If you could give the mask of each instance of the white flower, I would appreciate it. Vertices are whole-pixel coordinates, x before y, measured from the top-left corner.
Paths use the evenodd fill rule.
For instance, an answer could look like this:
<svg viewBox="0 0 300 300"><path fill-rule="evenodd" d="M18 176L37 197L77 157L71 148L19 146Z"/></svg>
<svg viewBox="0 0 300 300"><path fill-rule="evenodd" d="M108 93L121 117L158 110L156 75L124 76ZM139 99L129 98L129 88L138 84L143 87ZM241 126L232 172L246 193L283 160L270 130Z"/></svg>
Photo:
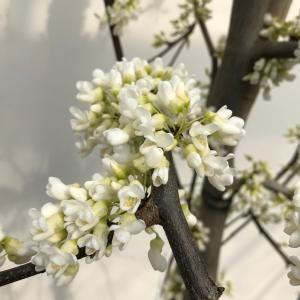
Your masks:
<svg viewBox="0 0 300 300"><path fill-rule="evenodd" d="M150 248L148 252L148 257L151 264L154 270L162 272L166 270L168 263L167 264L167 259L161 254L162 252L163 247L164 243L161 238L157 235L154 239L150 241Z"/></svg>
<svg viewBox="0 0 300 300"><path fill-rule="evenodd" d="M103 95L102 94L102 90L98 88L94 89L96 88L90 82L84 81L78 81L76 84L76 88L77 88L79 92L76 97L78 100L84 102L92 104L99 100L101 100Z"/></svg>
<svg viewBox="0 0 300 300"><path fill-rule="evenodd" d="M288 273L287 275L289 279L290 284L294 286L296 286L300 285L300 262L299 258L295 256L292 256L288 259L295 265L291 265L291 269Z"/></svg>
<svg viewBox="0 0 300 300"><path fill-rule="evenodd" d="M233 183L234 177L234 173L232 168L228 167L227 167L221 171L222 172L216 173L210 177L208 177L209 182L216 188L221 191L225 191L225 187L230 185Z"/></svg>
<svg viewBox="0 0 300 300"><path fill-rule="evenodd" d="M108 178L103 177L99 174L94 174L93 179L92 181L87 181L85 184L85 188L87 189L90 196L94 201L108 200L112 199L115 193L111 185L112 181Z"/></svg>
<svg viewBox="0 0 300 300"><path fill-rule="evenodd" d="M136 180L135 180L131 182L129 186L125 186L121 188L118 192L118 196L120 203L120 208L125 211L127 211L131 213L135 213L137 210L140 204L142 199L145 197L145 193L144 188L140 182Z"/></svg>
<svg viewBox="0 0 300 300"><path fill-rule="evenodd" d="M69 187L62 182L59 178L53 177L49 177L47 186L46 187L46 192L49 197L59 200L66 200L70 198L70 196Z"/></svg>
<svg viewBox="0 0 300 300"><path fill-rule="evenodd" d="M4 240L2 242L0 246L1 249L1 247L5 250L0 256L7 255L8 259L16 264L23 264L28 262L31 258L34 253L30 247L28 247L27 243L23 241L17 239L10 236L6 236Z"/></svg>
<svg viewBox="0 0 300 300"><path fill-rule="evenodd" d="M32 219L32 223L31 227L30 232L34 241L41 241L46 240L50 242L55 243L63 240L66 236L64 228L64 217L61 209L59 205L56 205L52 203L46 203L41 209L41 211L37 210L38 209L33 208L29 210L29 214Z"/></svg>
<svg viewBox="0 0 300 300"><path fill-rule="evenodd" d="M115 176L119 179L123 179L127 177L127 169L125 165L122 165L118 163L113 159L107 156L102 159L102 163L104 167L106 172L107 172L108 176Z"/></svg>
<svg viewBox="0 0 300 300"><path fill-rule="evenodd" d="M153 185L157 187L163 184L166 184L168 181L169 167L167 166L163 166L155 169L154 170L152 174L152 181ZM167 159L166 162L168 163Z"/></svg>
<svg viewBox="0 0 300 300"><path fill-rule="evenodd" d="M198 150L202 152L205 152L209 151L209 147L207 137L212 134L218 130L218 126L214 124L203 125L199 122L194 122L191 127L189 131L189 133L192 139L192 141L194 145Z"/></svg>
<svg viewBox="0 0 300 300"><path fill-rule="evenodd" d="M182 111L186 107L187 108L189 101L189 99L186 92L184 83L179 77L175 75L171 79L170 81L161 81L158 86L158 92L157 105L166 115L177 114Z"/></svg>
<svg viewBox="0 0 300 300"><path fill-rule="evenodd" d="M76 118L71 120L70 122L72 130L80 132L80 131L84 131L89 128L90 124L90 120L88 111L81 111L80 109L75 107L71 107L70 110L71 114Z"/></svg>
<svg viewBox="0 0 300 300"><path fill-rule="evenodd" d="M121 215L121 219L119 223L119 225L114 225L110 226L110 231L114 231L114 234L112 244L113 247L117 247L121 250L123 250L127 245L131 237L131 235L134 235L139 233L143 231L146 227L146 226L143 220L139 220L132 214L124 213L126 214Z"/></svg>
<svg viewBox="0 0 300 300"><path fill-rule="evenodd" d="M140 153L144 155L145 157L145 164L151 168L157 168L161 166L164 161L164 153L162 149L156 146L156 144L148 140L144 140L146 141L141 145L140 149Z"/></svg>
<svg viewBox="0 0 300 300"><path fill-rule="evenodd" d="M238 144L239 139L245 135L245 130L243 129L244 125L244 120L240 118L236 117L231 117L232 113L232 111L228 109L227 110L227 106L222 106L216 113L212 121L215 124L220 128L217 132L217 136L221 143L225 145L234 146Z"/></svg>
<svg viewBox="0 0 300 300"><path fill-rule="evenodd" d="M91 207L85 202L74 200L64 200L61 205L62 205L63 211L65 215L65 227L69 234L71 239L76 239L80 237L86 233L94 227L99 221L99 217L95 215Z"/></svg>
<svg viewBox="0 0 300 300"><path fill-rule="evenodd" d="M106 248L108 240L108 236L109 230L105 220L102 222L98 223L93 230L93 234L88 234L80 238L79 239L77 243L79 247L83 248L84 247L87 255L91 255L95 254L95 259L100 259L105 253Z"/></svg>
<svg viewBox="0 0 300 300"><path fill-rule="evenodd" d="M32 263L36 265L36 270L41 270L46 269L47 275L53 276L57 286L65 285L71 282L74 278L78 271L79 267L76 256L74 254L65 252L53 246L46 245L41 247L37 255L32 258Z"/></svg>
<svg viewBox="0 0 300 300"><path fill-rule="evenodd" d="M183 212L189 226L190 227L192 227L196 225L197 223L197 219L190 211L187 203L182 203L181 206Z"/></svg>
<svg viewBox="0 0 300 300"><path fill-rule="evenodd" d="M293 248L295 248L300 247L300 216L298 211L294 211L289 217L285 226L284 231L286 234L290 235L289 240L289 246Z"/></svg>
<svg viewBox="0 0 300 300"><path fill-rule="evenodd" d="M113 129L109 129L103 132L103 134L110 145L115 146L125 144L128 142L129 138L129 137L128 133L121 129L117 128L111 128Z"/></svg>

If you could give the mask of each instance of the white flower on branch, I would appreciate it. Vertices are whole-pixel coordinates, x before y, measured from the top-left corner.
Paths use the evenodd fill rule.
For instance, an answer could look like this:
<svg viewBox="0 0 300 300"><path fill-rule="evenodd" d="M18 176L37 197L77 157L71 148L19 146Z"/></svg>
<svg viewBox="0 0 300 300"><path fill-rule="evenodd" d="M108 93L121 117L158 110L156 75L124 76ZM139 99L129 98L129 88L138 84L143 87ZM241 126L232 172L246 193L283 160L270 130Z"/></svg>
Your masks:
<svg viewBox="0 0 300 300"><path fill-rule="evenodd" d="M131 182L129 186L125 186L121 188L118 192L118 197L120 201L120 208L124 211L130 212L131 213L135 213L137 210L140 204L142 199L145 197L145 193L143 185L142 185L139 181L135 180Z"/></svg>
<svg viewBox="0 0 300 300"><path fill-rule="evenodd" d="M163 240L158 236L160 235L156 235L156 237L152 240L150 242L150 248L148 252L148 257L151 264L154 270L162 272L166 270L168 264L167 261L166 257L162 255L162 251L164 244Z"/></svg>
<svg viewBox="0 0 300 300"><path fill-rule="evenodd" d="M121 214L119 225L111 225L109 230L114 232L112 244L113 247L117 247L121 250L123 250L127 245L131 238L131 235L134 235L139 233L143 231L146 227L146 226L143 220L139 220L132 214L126 213L122 215Z"/></svg>

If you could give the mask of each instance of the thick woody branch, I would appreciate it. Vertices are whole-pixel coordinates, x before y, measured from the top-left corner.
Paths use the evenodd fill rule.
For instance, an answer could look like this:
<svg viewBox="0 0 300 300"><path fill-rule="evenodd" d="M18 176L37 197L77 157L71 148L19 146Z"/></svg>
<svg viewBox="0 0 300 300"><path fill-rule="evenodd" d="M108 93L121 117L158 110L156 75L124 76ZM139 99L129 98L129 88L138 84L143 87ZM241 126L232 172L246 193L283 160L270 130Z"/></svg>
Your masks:
<svg viewBox="0 0 300 300"><path fill-rule="evenodd" d="M254 64L265 45L266 41L260 38L260 32L264 24L264 17L267 12L284 19L293 0L254 0L250 1L234 0L233 4L228 37L227 44L220 68L218 70L207 104L213 106L217 109L225 105L232 109L235 115L247 120L256 98L259 90L258 86L251 85L250 83L242 80L244 76L251 72ZM202 204L199 216L206 227L210 228L210 233L211 239L204 254L209 273L213 278L217 278L217 273L221 243L223 239L223 231L230 207L230 201L226 202L227 205L222 205L222 193L213 190L209 183L205 182L202 193Z"/></svg>
<svg viewBox="0 0 300 300"><path fill-rule="evenodd" d="M284 42L267 42L263 48L261 54L262 57L269 58L287 58L285 59L291 58L295 58L294 52L299 46L298 41L286 41Z"/></svg>
<svg viewBox="0 0 300 300"><path fill-rule="evenodd" d="M116 59L118 61L123 60L121 59L125 56L124 55L121 43L119 36L116 35L114 31L115 27L116 26L111 24L110 15L108 9L108 8L112 6L114 2L114 0L104 0L105 7L108 20L109 28L112 41Z"/></svg>
<svg viewBox="0 0 300 300"><path fill-rule="evenodd" d="M169 178L168 183L159 187L153 187L153 198L159 210L160 219L171 247L180 272L191 298L196 300L218 299L222 293L224 289L216 286L214 282L209 277L197 246L192 236L180 205L176 176L173 165L171 153L167 153L167 157L170 163Z"/></svg>

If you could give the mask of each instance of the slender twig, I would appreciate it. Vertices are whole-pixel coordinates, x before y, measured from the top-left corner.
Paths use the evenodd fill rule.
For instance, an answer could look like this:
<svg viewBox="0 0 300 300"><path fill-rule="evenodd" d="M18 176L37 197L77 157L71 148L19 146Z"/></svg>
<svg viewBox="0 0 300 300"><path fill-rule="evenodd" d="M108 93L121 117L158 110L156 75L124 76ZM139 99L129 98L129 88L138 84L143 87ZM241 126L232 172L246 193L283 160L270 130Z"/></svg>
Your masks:
<svg viewBox="0 0 300 300"><path fill-rule="evenodd" d="M263 186L267 189L275 193L280 193L282 194L290 200L291 200L293 195L293 191L285 186L285 184L279 184L278 182L270 180L267 180L263 182Z"/></svg>
<svg viewBox="0 0 300 300"><path fill-rule="evenodd" d="M294 52L298 47L298 41L292 41L274 42L270 42L270 41L265 43L265 45L262 50L261 55L262 57L271 58L295 58Z"/></svg>
<svg viewBox="0 0 300 300"><path fill-rule="evenodd" d="M249 217L234 230L223 240L222 240L221 244L222 246L228 242L239 233L252 221L251 217Z"/></svg>
<svg viewBox="0 0 300 300"><path fill-rule="evenodd" d="M186 37L185 40L184 38L179 46L176 50L168 65L171 66L173 66L178 58L184 47L187 42L187 41Z"/></svg>
<svg viewBox="0 0 300 300"><path fill-rule="evenodd" d="M279 170L275 177L275 180L278 181L281 177L285 175L285 174L289 169L293 167L294 164L298 162L299 156L300 144L298 144L294 153L293 154L293 155L289 161L283 168Z"/></svg>
<svg viewBox="0 0 300 300"><path fill-rule="evenodd" d="M280 246L271 236L264 228L260 223L257 218L251 210L250 213L252 219L258 230L263 236L270 244L283 260L287 266L291 264L293 264L288 257L282 250Z"/></svg>
<svg viewBox="0 0 300 300"><path fill-rule="evenodd" d="M246 217L249 214L244 212L236 216L229 221L225 224L225 228L227 228L234 224L239 220L242 218Z"/></svg>
<svg viewBox="0 0 300 300"><path fill-rule="evenodd" d="M198 1L194 1L194 5L195 17L202 33L209 54L211 59L211 88L212 86L217 73L218 67L218 56L217 58L215 47L213 43L212 39L205 22L197 15L198 5Z"/></svg>
<svg viewBox="0 0 300 300"><path fill-rule="evenodd" d="M196 24L194 23L189 26L187 32L182 35L178 37L178 38L173 41L169 42L167 42L167 46L162 50L156 54L152 57L148 59L148 62L153 62L156 58L161 57L162 57L165 55L174 47L180 42L183 40L187 39L190 36L194 29Z"/></svg>
<svg viewBox="0 0 300 300"><path fill-rule="evenodd" d="M108 20L109 28L112 41L115 54L116 60L121 61L124 56L124 55L121 43L119 36L114 33L115 25L113 25L111 24L110 15L108 9L108 8L112 6L114 2L114 0L104 0L105 7Z"/></svg>
<svg viewBox="0 0 300 300"><path fill-rule="evenodd" d="M197 174L195 171L193 172L192 181L191 179L189 194L187 198L187 202L189 207L191 206L191 201L193 197L194 190L196 185L197 178Z"/></svg>
<svg viewBox="0 0 300 300"><path fill-rule="evenodd" d="M160 291L160 295L162 296L164 290L163 289L163 288L165 284L168 279L171 272L172 266L175 259L174 260L174 256L172 253L171 256L169 260L167 269L163 279L162 284Z"/></svg>
<svg viewBox="0 0 300 300"><path fill-rule="evenodd" d="M283 185L287 185L299 172L300 170L300 166L298 166L294 167L294 168L288 177L283 181Z"/></svg>

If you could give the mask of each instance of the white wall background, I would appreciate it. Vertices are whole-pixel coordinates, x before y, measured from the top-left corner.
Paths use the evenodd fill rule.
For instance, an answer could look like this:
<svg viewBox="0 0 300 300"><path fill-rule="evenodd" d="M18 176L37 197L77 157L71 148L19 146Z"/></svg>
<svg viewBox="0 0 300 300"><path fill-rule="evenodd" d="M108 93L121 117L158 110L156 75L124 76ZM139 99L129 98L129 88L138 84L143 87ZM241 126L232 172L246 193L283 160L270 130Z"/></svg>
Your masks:
<svg viewBox="0 0 300 300"><path fill-rule="evenodd" d="M29 221L27 210L31 207L39 207L48 201L45 191L48 176L58 176L68 183L87 180L98 168L95 155L83 160L77 155L74 145L74 138L69 125L70 115L67 108L75 104L75 82L80 79L89 79L94 68L98 67L108 70L114 61L113 51L107 29L99 31L97 21L92 14L103 11L101 0L0 0L0 104L0 221L9 233L24 236ZM91 265L83 264L78 276L69 287L57 289L50 279L43 275L0 288L0 300L20 299L25 300L71 299L78 300L92 299L111 300L146 300L155 299L158 284L163 276L152 270L147 259L148 237L144 235L134 238L125 252ZM272 300L295 299L299 289L290 287L286 277L286 271L281 260L257 232L254 226L250 225L235 240L224 247L222 254L222 269L227 271L227 278L235 282L233 299L246 300ZM299 80L294 83L286 83L274 91L272 103L258 99L247 126L247 135L241 144L238 154L238 166L242 168L245 164L243 157L247 152L259 159L267 159L277 168L286 161L293 148L285 143L283 136L287 128L300 122L300 93ZM140 22L135 22L130 25L123 40L125 53L128 58L136 56L147 58L156 53L150 46L153 34L166 26L169 17L176 16L175 1L149 1L144 1L149 11L143 14ZM210 65L202 38L197 33L192 42L192 48L184 52L180 60L184 62L192 73L204 78L204 68ZM231 1L213 0L214 18L208 23L215 40L227 31ZM270 228L276 237L285 238L280 227ZM300 7L300 0L294 0L291 16L296 14Z"/></svg>

